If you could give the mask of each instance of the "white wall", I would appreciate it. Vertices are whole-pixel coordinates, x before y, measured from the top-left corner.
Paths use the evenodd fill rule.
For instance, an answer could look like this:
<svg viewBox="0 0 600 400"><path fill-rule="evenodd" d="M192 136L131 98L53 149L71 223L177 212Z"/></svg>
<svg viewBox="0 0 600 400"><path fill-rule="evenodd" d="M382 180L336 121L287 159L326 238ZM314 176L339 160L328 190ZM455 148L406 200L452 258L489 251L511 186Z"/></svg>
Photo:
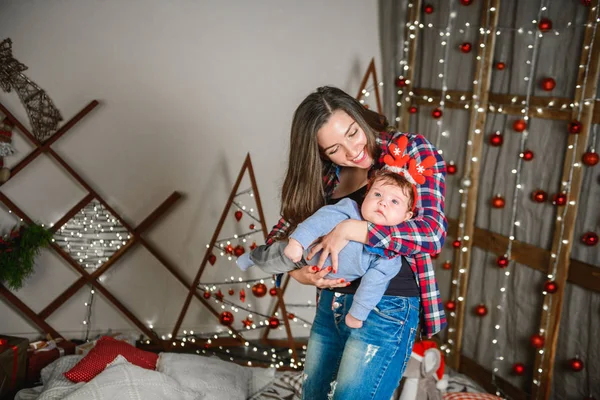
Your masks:
<svg viewBox="0 0 600 400"><path fill-rule="evenodd" d="M25 74L47 91L67 121L94 98L101 104L53 147L128 221L136 226L175 189L186 196L147 236L182 272L190 282L196 272L246 153L251 153L268 227L277 221L280 189L287 157L289 128L294 108L315 87L326 84L338 86L354 95L373 55L379 65L377 2L360 0L248 1L136 0L3 0L0 5L0 39L11 37L14 57L29 67ZM137 247L109 271L104 284L142 321L153 324L159 333L170 332L186 293L183 287L143 248ZM55 221L86 194L48 158L41 158L0 189L37 221L48 224ZM79 276L49 250L39 258L35 274L16 295L38 312ZM88 290L82 290L50 317L49 323L68 337L81 338ZM93 329L136 330L110 304L98 296L94 306ZM0 300L0 332L30 336L37 331ZM182 328L213 332L216 326L214 319L194 303ZM0 92L0 101L24 122L28 119L15 93ZM313 288L291 286L286 301L296 303L315 298ZM240 274L230 265L223 270L209 269L202 281ZM30 152L27 144L15 136L20 155L6 160L10 166ZM4 231L15 222L4 210L0 212L0 225Z"/></svg>

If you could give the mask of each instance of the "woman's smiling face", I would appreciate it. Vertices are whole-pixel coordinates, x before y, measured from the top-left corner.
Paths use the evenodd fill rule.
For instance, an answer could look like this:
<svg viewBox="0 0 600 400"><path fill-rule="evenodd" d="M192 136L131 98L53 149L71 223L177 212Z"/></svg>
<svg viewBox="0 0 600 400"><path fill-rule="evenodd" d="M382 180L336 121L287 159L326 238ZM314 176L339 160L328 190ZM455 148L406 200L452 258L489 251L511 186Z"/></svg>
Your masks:
<svg viewBox="0 0 600 400"><path fill-rule="evenodd" d="M335 110L325 125L321 127L317 133L317 140L322 153L332 162L337 165L344 167L352 167L366 169L370 168L373 160L368 151L366 134L354 119L345 112L341 110Z"/></svg>

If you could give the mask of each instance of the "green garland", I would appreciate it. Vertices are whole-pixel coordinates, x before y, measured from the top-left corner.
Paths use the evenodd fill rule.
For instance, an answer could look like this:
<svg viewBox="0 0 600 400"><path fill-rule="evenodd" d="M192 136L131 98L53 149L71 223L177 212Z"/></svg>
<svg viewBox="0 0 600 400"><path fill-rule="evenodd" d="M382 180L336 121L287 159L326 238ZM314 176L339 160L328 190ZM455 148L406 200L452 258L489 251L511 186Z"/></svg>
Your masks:
<svg viewBox="0 0 600 400"><path fill-rule="evenodd" d="M42 248L50 245L52 237L52 232L36 224L14 227L6 237L0 239L0 282L12 289L19 289L23 286L23 282L33 271L36 257Z"/></svg>

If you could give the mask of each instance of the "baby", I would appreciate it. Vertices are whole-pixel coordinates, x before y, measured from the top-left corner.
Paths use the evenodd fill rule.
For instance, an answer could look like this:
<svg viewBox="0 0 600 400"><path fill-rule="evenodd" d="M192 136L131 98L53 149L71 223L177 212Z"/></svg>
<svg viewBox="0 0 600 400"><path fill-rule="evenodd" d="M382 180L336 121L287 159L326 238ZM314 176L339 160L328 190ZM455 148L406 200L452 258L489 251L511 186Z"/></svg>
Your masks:
<svg viewBox="0 0 600 400"><path fill-rule="evenodd" d="M305 259L308 247L316 240L330 232L336 225L347 219L363 219L376 225L395 226L412 217L416 191L414 185L403 175L387 171L381 171L368 182L368 191L360 208L355 201L345 198L335 204L324 206L296 227L287 240L276 242L269 246L265 245L260 246L238 258L237 265L244 271L254 264L268 274L277 274L286 272L308 265ZM353 302L345 321L349 328L360 328L370 312L382 298L391 279L398 274L402 265L401 260L382 257L383 251L357 242L350 241L339 254L339 271L328 274L327 278L337 279L341 278L350 281L363 277L354 297Z"/></svg>

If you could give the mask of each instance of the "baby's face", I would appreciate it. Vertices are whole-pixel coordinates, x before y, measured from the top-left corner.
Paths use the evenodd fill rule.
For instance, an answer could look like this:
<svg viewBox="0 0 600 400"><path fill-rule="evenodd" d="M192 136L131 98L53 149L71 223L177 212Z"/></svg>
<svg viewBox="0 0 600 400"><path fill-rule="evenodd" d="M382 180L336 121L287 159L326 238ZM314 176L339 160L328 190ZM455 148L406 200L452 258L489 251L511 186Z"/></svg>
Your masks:
<svg viewBox="0 0 600 400"><path fill-rule="evenodd" d="M390 226L395 226L412 217L412 211L408 209L409 193L404 193L404 191L408 191L409 189L404 190L396 185L382 180L380 180L373 183L364 200L361 209L362 218L377 225Z"/></svg>

